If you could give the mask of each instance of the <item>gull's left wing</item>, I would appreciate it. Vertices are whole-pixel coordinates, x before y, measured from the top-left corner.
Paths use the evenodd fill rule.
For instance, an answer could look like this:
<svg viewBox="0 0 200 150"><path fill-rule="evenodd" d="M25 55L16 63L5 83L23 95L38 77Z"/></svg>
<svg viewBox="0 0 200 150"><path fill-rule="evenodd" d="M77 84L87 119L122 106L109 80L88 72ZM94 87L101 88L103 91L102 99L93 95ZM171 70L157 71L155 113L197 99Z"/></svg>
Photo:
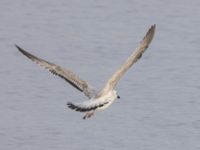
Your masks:
<svg viewBox="0 0 200 150"><path fill-rule="evenodd" d="M60 66L52 63L40 58L33 55L16 45L16 46L20 52L37 64L38 64L42 67L43 67L48 70L55 75L56 75L60 77L66 81L74 87L85 94L88 98L92 98L96 92L95 91L90 84L85 81L81 79L75 74L71 71L67 69L63 68Z"/></svg>

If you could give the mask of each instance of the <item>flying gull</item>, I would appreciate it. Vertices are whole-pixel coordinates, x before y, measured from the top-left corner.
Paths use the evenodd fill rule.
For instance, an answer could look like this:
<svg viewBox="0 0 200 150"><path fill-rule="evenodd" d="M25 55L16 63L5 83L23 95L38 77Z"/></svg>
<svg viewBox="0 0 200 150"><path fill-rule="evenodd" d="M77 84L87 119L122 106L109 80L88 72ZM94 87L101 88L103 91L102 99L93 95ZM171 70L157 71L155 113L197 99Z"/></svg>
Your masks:
<svg viewBox="0 0 200 150"><path fill-rule="evenodd" d="M115 99L120 98L120 97L114 89L120 79L131 66L140 59L142 55L148 47L152 40L154 36L156 25L152 25L138 46L135 50L125 62L109 79L106 83L104 87L99 91L95 90L89 83L83 80L78 76L71 71L53 63L52 63L40 58L33 55L21 48L17 45L16 46L20 52L26 56L34 62L48 70L55 75L59 76L60 77L66 81L78 90L82 92L90 99L81 103L76 103L68 102L67 105L70 109L80 112L84 112L85 114L83 117L83 119L89 118L97 111L105 109L113 103Z"/></svg>

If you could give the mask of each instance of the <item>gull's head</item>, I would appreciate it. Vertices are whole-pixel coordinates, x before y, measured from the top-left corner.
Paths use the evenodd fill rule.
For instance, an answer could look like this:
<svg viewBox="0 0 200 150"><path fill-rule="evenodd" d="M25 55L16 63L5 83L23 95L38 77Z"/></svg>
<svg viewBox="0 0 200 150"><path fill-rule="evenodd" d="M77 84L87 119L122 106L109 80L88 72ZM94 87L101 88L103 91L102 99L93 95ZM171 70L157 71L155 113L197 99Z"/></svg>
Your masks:
<svg viewBox="0 0 200 150"><path fill-rule="evenodd" d="M113 92L115 96L115 98L120 99L120 96L118 95L116 90L113 90Z"/></svg>

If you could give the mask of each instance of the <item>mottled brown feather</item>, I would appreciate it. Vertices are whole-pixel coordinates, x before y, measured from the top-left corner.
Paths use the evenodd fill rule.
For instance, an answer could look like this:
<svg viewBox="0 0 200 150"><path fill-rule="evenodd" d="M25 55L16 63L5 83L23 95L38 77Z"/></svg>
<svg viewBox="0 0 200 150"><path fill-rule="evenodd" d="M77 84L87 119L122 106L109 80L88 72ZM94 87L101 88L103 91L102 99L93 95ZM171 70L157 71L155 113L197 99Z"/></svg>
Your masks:
<svg viewBox="0 0 200 150"><path fill-rule="evenodd" d="M87 82L81 79L71 71L67 69L63 68L58 65L52 63L38 57L37 57L21 48L17 45L16 46L20 52L26 56L30 59L37 64L38 64L42 67L43 67L48 70L55 75L59 76L60 77L66 81L80 91L84 93L87 97L91 98L94 95L95 91Z"/></svg>
<svg viewBox="0 0 200 150"><path fill-rule="evenodd" d="M142 55L148 47L152 40L154 36L155 32L156 25L154 25L150 27L150 28L147 32L143 39L139 44L139 45L134 51L131 55L125 62L111 77L107 82L103 89L96 95L96 98L100 97L102 95L108 91L112 90L117 84L120 79L131 66L139 60L142 56Z"/></svg>

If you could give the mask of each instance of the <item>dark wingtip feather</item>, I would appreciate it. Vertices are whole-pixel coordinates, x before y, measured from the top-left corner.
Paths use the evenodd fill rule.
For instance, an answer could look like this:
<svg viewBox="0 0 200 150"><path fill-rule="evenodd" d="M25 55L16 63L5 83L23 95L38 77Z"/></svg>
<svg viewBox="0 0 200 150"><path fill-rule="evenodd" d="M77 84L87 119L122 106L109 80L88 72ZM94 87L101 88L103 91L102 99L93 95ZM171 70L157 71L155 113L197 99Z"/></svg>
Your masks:
<svg viewBox="0 0 200 150"><path fill-rule="evenodd" d="M140 42L143 47L144 45L144 51L143 52L146 50L153 39L155 32L156 28L156 24L155 24L151 26L148 30L145 36L144 36L142 41ZM138 56L138 59L142 57L140 56Z"/></svg>
<svg viewBox="0 0 200 150"><path fill-rule="evenodd" d="M150 30L155 30L156 28L156 24L153 24L150 28Z"/></svg>
<svg viewBox="0 0 200 150"><path fill-rule="evenodd" d="M152 40L154 36L156 27L156 24L155 24L151 26L146 34L146 37L145 35L144 40L146 40L148 46L149 43L150 45L150 43Z"/></svg>
<svg viewBox="0 0 200 150"><path fill-rule="evenodd" d="M33 58L37 58L37 57L29 53L17 45L15 43L16 48L23 54L28 57L28 58L33 60Z"/></svg>
<svg viewBox="0 0 200 150"><path fill-rule="evenodd" d="M15 46L20 52L24 53L24 50L16 44L15 43Z"/></svg>
<svg viewBox="0 0 200 150"><path fill-rule="evenodd" d="M19 46L16 44L14 44L16 48L17 47L19 50Z"/></svg>

